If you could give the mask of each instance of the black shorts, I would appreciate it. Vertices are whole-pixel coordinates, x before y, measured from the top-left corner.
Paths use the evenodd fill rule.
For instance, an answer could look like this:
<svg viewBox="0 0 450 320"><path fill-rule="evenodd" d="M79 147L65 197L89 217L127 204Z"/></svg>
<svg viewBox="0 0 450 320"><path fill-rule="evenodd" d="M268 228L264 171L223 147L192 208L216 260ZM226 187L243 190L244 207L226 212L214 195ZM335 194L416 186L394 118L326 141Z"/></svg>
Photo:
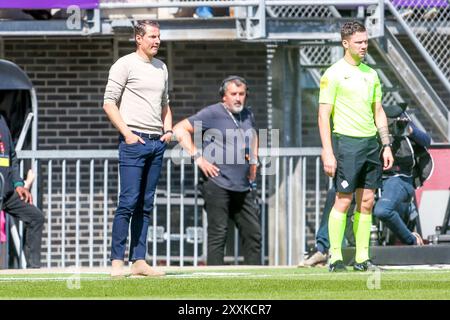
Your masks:
<svg viewBox="0 0 450 320"><path fill-rule="evenodd" d="M334 180L334 184L337 192L350 193L354 192L357 188L372 189L376 189L381 187L382 164L380 158L380 146L376 136L370 137L352 137L333 133L333 146L334 152L337 162L337 168Z"/></svg>

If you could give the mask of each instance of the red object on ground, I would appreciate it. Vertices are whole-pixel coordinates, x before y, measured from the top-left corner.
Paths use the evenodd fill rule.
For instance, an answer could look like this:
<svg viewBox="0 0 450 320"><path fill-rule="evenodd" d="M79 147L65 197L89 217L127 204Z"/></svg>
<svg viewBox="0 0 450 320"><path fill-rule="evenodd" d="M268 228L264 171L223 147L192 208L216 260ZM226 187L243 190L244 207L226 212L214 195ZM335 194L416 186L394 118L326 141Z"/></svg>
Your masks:
<svg viewBox="0 0 450 320"><path fill-rule="evenodd" d="M0 211L0 241L1 243L6 242L6 217L4 211Z"/></svg>
<svg viewBox="0 0 450 320"><path fill-rule="evenodd" d="M421 195L423 191L428 190L450 190L450 146L446 146L445 148L430 147L428 150L433 158L434 166L433 172L430 178L426 181L422 187L416 190L416 197L418 206L420 206Z"/></svg>

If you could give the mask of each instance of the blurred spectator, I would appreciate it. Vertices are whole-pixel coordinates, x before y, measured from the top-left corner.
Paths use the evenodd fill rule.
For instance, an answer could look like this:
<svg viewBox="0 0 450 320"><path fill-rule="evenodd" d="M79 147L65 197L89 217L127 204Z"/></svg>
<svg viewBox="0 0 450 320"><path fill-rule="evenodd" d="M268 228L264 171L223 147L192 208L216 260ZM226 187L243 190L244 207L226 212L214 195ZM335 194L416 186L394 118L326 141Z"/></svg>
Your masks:
<svg viewBox="0 0 450 320"><path fill-rule="evenodd" d="M35 20L48 20L52 18L52 15L50 10L23 10L23 12L28 14L32 16Z"/></svg>
<svg viewBox="0 0 450 320"><path fill-rule="evenodd" d="M196 18L200 18L205 19L211 18L214 16L213 13L213 8L208 6L201 6L203 7L198 7L195 11L194 15L192 15Z"/></svg>
<svg viewBox="0 0 450 320"><path fill-rule="evenodd" d="M408 19L413 17L417 19L420 17L425 20L433 20L437 16L439 12L439 8L445 8L449 6L449 0L392 0L392 2L396 7L401 15L404 19Z"/></svg>

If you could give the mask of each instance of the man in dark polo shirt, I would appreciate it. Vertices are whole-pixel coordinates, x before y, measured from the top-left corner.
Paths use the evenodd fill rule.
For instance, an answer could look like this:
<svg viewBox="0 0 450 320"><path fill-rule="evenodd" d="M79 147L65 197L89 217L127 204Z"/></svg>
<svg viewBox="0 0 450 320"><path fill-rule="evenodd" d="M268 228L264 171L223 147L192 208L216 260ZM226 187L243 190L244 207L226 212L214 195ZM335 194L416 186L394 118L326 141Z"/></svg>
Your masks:
<svg viewBox="0 0 450 320"><path fill-rule="evenodd" d="M252 265L261 264L261 234L259 210L255 195L252 191L252 183L256 180L257 158L257 139L253 113L244 105L247 94L247 83L242 77L230 76L223 80L219 90L222 101L204 108L194 115L183 120L174 127L175 134L180 144L191 156L202 172L205 180L202 186L202 194L204 199L208 222L208 240L207 265L224 265L224 255L228 224L228 218L232 219L238 228L242 242L242 248L245 264ZM195 146L191 134L202 136L201 146Z"/></svg>

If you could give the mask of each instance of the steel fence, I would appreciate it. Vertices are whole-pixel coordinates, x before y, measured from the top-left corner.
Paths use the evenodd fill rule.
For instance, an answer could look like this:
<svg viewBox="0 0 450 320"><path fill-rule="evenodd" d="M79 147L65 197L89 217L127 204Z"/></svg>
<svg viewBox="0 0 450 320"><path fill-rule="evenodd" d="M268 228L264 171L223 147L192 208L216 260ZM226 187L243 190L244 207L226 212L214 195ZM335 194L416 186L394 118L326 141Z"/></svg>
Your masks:
<svg viewBox="0 0 450 320"><path fill-rule="evenodd" d="M118 159L116 150L65 151L20 151L19 156L22 169L34 161L39 170L38 177L33 187L39 187L37 203L41 206L46 216L43 244L43 263L48 267L87 266L108 266L112 222L118 198ZM321 173L320 148L261 149L260 158L262 164L258 180L258 189L262 234L262 253L261 260L262 264L287 265L297 264L305 252L308 242L313 241L313 236L318 227L324 193L327 188L327 179ZM190 158L184 157L174 150L167 150L165 156L165 171L157 188L151 226L148 235L148 261L153 265L197 265L206 263L207 229L206 213L203 209L203 200L198 189L200 175L197 166L192 165ZM235 228L232 241L227 243L226 263L242 263L238 233Z"/></svg>
<svg viewBox="0 0 450 320"><path fill-rule="evenodd" d="M321 5L306 5L301 6L297 5L270 5L272 6L267 6L266 10L270 17L275 18L325 18L333 16L333 8L329 6Z"/></svg>

